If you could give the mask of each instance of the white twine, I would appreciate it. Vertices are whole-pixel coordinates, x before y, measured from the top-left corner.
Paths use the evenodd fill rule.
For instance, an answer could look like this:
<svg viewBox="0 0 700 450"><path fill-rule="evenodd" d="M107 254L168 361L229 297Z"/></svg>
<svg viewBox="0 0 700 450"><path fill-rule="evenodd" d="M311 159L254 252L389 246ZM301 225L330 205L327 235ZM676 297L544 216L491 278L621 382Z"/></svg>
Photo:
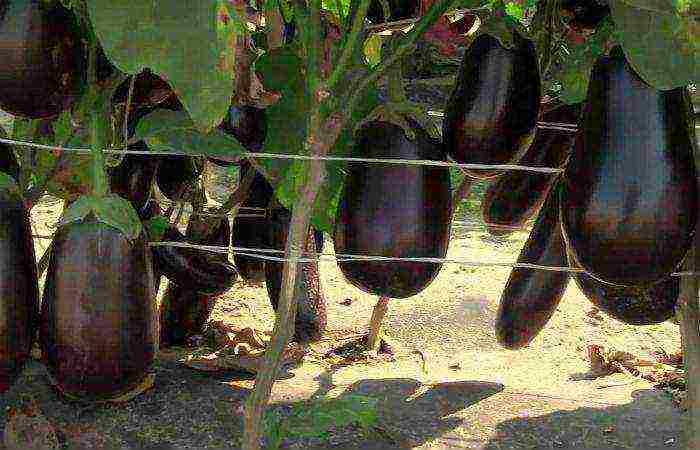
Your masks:
<svg viewBox="0 0 700 450"><path fill-rule="evenodd" d="M242 156L251 158L274 159L340 161L344 162L365 163L397 164L444 167L452 167L468 169L494 169L527 171L543 173L561 173L565 169L559 168L536 167L513 164L467 164L443 161L429 160L418 160L387 158L369 158L301 155L266 153L243 152ZM4 138L0 138L0 142L18 146L46 150L56 150L87 154L92 150L88 148L76 148L55 146ZM124 154L160 156L212 156L212 155L181 152L170 152L143 150L127 150L103 149L103 153L116 154ZM571 124L542 122L538 127L556 130L576 132L576 126Z"/></svg>

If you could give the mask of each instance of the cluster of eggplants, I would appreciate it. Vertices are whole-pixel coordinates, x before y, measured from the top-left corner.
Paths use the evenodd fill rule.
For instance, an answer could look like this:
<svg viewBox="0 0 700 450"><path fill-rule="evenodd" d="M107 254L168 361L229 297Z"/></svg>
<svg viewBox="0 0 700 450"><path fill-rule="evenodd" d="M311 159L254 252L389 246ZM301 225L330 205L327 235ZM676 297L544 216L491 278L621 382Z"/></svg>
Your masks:
<svg viewBox="0 0 700 450"><path fill-rule="evenodd" d="M663 322L673 317L680 288L680 278L670 274L680 266L693 240L697 221L698 192L693 147L692 115L687 91L683 88L665 91L656 90L641 79L630 65L620 47L614 47L608 56L601 57L593 67L587 96L563 174L556 177L556 187L551 189L518 260L523 263L584 269L580 272L543 271L527 268L514 268L503 292L496 322L497 338L507 348L519 348L528 344L547 323L560 301L569 279L573 278L584 295L599 308L612 317L628 324L643 325Z"/></svg>

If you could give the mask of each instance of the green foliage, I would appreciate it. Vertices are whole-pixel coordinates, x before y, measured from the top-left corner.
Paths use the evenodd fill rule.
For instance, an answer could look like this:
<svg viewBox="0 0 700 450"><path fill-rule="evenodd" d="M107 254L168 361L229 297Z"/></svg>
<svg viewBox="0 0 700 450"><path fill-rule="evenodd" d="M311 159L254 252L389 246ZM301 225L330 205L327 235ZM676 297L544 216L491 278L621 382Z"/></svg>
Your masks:
<svg viewBox="0 0 700 450"><path fill-rule="evenodd" d="M10 200L20 200L22 197L21 190L17 182L13 177L6 173L0 171L0 197L3 201Z"/></svg>
<svg viewBox="0 0 700 450"><path fill-rule="evenodd" d="M664 90L684 86L700 79L700 26L691 16L681 16L680 11L690 7L685 1L671 0L610 0L611 13L617 29L619 40L630 63L645 81L658 89Z"/></svg>
<svg viewBox="0 0 700 450"><path fill-rule="evenodd" d="M103 197L96 197L88 195L81 196L66 209L64 211L59 221L59 226L63 226L71 222L82 220L91 213L101 222L119 230L130 240L136 239L142 231L142 225L137 213L128 201L114 194L110 194Z"/></svg>
<svg viewBox="0 0 700 450"><path fill-rule="evenodd" d="M283 418L272 412L267 413L265 419L266 436L268 440L268 449L278 449L285 437L294 438L314 438L327 439L330 428L339 428L351 425L358 425L366 434L378 423L377 400L371 397L353 394L333 399L323 399L305 402L294 405L290 417Z"/></svg>
<svg viewBox="0 0 700 450"><path fill-rule="evenodd" d="M159 109L141 119L135 130L133 141L144 140L150 149L155 152L166 152L185 153L193 155L204 155L216 157L236 156L246 151L240 143L217 128L205 134L198 130L190 117L185 112Z"/></svg>
<svg viewBox="0 0 700 450"><path fill-rule="evenodd" d="M158 215L148 220L144 223L150 239L156 241L160 241L169 227L170 227L170 223L168 219L164 216Z"/></svg>
<svg viewBox="0 0 700 450"><path fill-rule="evenodd" d="M233 84L229 64L219 62L227 57L226 42L221 42L221 24L217 24L217 17L221 4L216 0L162 0L158 2L149 2L126 0L89 0L88 7L91 19L106 54L118 68L127 73L134 74L147 67L166 78L178 94L198 129L205 131L218 125L226 113Z"/></svg>
<svg viewBox="0 0 700 450"><path fill-rule="evenodd" d="M257 68L264 78L266 87L282 94L281 100L267 109L268 132L263 151L269 153L282 153L300 155L307 154L305 147L307 132L307 118L311 104L308 96L307 83L302 71L302 60L297 56L292 47L287 46L265 54L258 61ZM275 193L279 201L290 210L295 203L300 187L304 185L308 171L308 161L277 159L258 159L275 181ZM316 228L325 232L331 232L345 177L344 162L327 162L327 178L319 194L310 220ZM329 153L333 156L349 156L351 148L352 132L355 124L364 118L378 103L377 94L374 89L369 89L350 121Z"/></svg>

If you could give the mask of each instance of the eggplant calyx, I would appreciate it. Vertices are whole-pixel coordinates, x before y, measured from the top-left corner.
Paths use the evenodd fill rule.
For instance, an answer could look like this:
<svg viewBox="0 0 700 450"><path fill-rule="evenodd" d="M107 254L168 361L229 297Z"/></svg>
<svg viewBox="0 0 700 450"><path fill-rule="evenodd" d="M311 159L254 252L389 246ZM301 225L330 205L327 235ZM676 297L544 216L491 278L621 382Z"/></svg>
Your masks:
<svg viewBox="0 0 700 450"><path fill-rule="evenodd" d="M82 221L91 214L100 222L117 229L130 241L136 240L142 231L142 224L136 211L132 205L126 200L114 194L110 194L100 197L89 195L84 195L80 197L67 208L64 211L57 225L62 226L72 222Z"/></svg>
<svg viewBox="0 0 700 450"><path fill-rule="evenodd" d="M389 102L377 107L365 118L356 125L355 132L356 132L367 124L377 121L390 123L399 127L403 130L407 138L414 142L416 138L414 128L410 122L418 123L432 138L440 139L440 133L435 123L426 115L418 104L409 101L403 102Z"/></svg>
<svg viewBox="0 0 700 450"><path fill-rule="evenodd" d="M518 38L523 39L529 39L529 35L526 29L517 21L507 15L501 4L501 8L497 6L487 18L480 19L481 23L478 30L474 36L475 40L480 34L487 34L497 39L502 47L511 50L517 47L517 42Z"/></svg>

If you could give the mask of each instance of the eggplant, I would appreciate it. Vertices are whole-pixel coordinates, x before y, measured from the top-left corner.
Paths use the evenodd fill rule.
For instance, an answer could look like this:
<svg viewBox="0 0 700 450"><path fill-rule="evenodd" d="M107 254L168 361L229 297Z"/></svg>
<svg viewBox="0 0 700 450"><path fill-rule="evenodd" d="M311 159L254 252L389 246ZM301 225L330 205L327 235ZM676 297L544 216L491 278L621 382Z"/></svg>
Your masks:
<svg viewBox="0 0 700 450"><path fill-rule="evenodd" d="M43 359L59 391L70 397L93 401L106 400L130 392L143 382L151 370L158 344L156 307L151 264L151 254L143 233L132 242L117 229L100 222L91 214L79 222L72 222L59 228L55 236L47 273L41 311L40 340Z"/></svg>
<svg viewBox="0 0 700 450"><path fill-rule="evenodd" d="M449 170L445 167L366 163L349 166L347 179L337 212L334 233L335 253L374 256L444 258L447 252L452 216L452 205ZM405 298L418 294L432 282L442 267L441 263L426 262L368 261L359 260L345 261L339 260L338 265L345 278L352 284L368 293L393 298ZM392 158L445 161L444 148L415 122L408 120L415 134L415 141L409 140L400 126L375 120L360 129L353 155L365 158Z"/></svg>
<svg viewBox="0 0 700 450"><path fill-rule="evenodd" d="M20 168L12 149L10 145L4 143L0 143L0 171L12 176L15 180L19 180L19 174ZM0 137L6 138L6 136L0 132Z"/></svg>
<svg viewBox="0 0 700 450"><path fill-rule="evenodd" d="M476 164L506 164L520 159L527 150L534 138L541 97L541 82L537 59L533 42L514 33L515 48L505 49L497 39L487 34L482 34L477 37L466 52L462 62L457 82L446 107L443 125L443 137L448 154L459 163ZM467 169L474 178L487 179L500 175L502 171L495 169Z"/></svg>
<svg viewBox="0 0 700 450"><path fill-rule="evenodd" d="M564 173L564 184L561 195L562 230L575 263L597 280L623 286L649 286L667 277L681 263L693 240L697 219L698 191L690 123L691 115L685 88L659 91L646 84L634 71L618 45L609 55L599 58L593 68L585 105L572 153Z"/></svg>
<svg viewBox="0 0 700 450"><path fill-rule="evenodd" d="M263 217L247 217L236 216L233 221L231 239L233 247L256 248L266 248L268 230L269 226L268 219L264 211L258 212L254 211L250 214L260 215ZM256 172L246 200L242 205L244 207L267 208L274 195L274 190L261 173ZM234 263L240 274L244 279L254 282L260 282L265 280L264 260L237 254L234 257ZM255 170L249 163L245 162L240 167L240 179L243 180L249 170Z"/></svg>
<svg viewBox="0 0 700 450"><path fill-rule="evenodd" d="M159 269L170 281L202 294L216 296L230 289L237 279L237 272L234 266L222 255L206 251L189 248L169 246L153 246L153 253L156 265ZM171 226L165 233L162 239L164 241L187 242L188 240L175 226ZM217 236L225 235L227 241L216 245L228 245L228 239L230 235L230 229L227 221L222 221L221 225L224 229L219 228Z"/></svg>
<svg viewBox="0 0 700 450"><path fill-rule="evenodd" d="M500 236L509 234L525 224L539 210L556 178L556 174L514 170L506 173L492 182L487 189L482 202L482 216L490 234ZM518 163L519 165L535 167L561 167L568 156L574 133L540 127L537 131L532 145ZM548 122L576 124L580 113L580 105L564 106L542 115L542 120ZM510 229L499 226L514 227Z"/></svg>
<svg viewBox="0 0 700 450"><path fill-rule="evenodd" d="M391 13L387 20L384 20L384 13L381 2L377 0L372 0L367 13L367 18L373 23L382 23L388 21L396 21L415 17L419 11L419 6L420 2L416 0L390 0L388 1Z"/></svg>
<svg viewBox="0 0 700 450"><path fill-rule="evenodd" d="M594 305L613 318L624 323L632 325L647 325L660 323L671 319L675 314L675 308L680 291L680 277L674 277L670 276L655 284L647 287L635 286L624 287L611 285L597 280L584 273L575 273L573 277L580 290Z"/></svg>
<svg viewBox="0 0 700 450"><path fill-rule="evenodd" d="M296 311L294 340L298 342L305 342L319 340L325 329L327 321L326 303L321 284L317 262L304 262L299 264L296 279L294 297L296 304ZM279 250L285 250L291 217L291 213L287 209L277 208L270 212L268 239L268 247ZM276 312L281 291L283 271L283 262L265 261L265 267L266 284L271 304ZM310 229L304 247L303 257L309 257L314 244L314 232Z"/></svg>
<svg viewBox="0 0 700 450"><path fill-rule="evenodd" d="M176 201L199 176L200 171L193 157L177 156L163 157L159 163L155 179L157 185L159 189L165 197L172 201Z"/></svg>
<svg viewBox="0 0 700 450"><path fill-rule="evenodd" d="M163 104L173 100L176 96L169 83L149 69L146 69L137 75L134 81L134 89L132 94L131 103L133 109L146 108L145 109L165 106ZM112 97L112 104L126 104L128 96L131 80L127 79L116 90ZM172 109L167 106L166 109Z"/></svg>
<svg viewBox="0 0 700 450"><path fill-rule="evenodd" d="M198 292L194 286L171 279L162 299L160 310L160 336L161 348L176 345L183 345L189 336L201 333L216 303L216 297L226 290L212 294ZM189 222L186 234L186 240L198 244L228 246L231 232L227 219L223 218L218 223L207 216L195 216ZM227 264L227 255L210 253L208 261ZM227 291L233 283L235 276L230 283L225 285ZM200 270L206 270L207 266L202 266Z"/></svg>
<svg viewBox="0 0 700 450"><path fill-rule="evenodd" d="M549 271L517 267L512 270L501 297L496 320L496 334L499 344L510 349L517 349L528 345L546 325L554 313L564 294L570 279L569 271ZM559 184L549 191L546 202L541 209L530 234L516 262L557 267L567 267L566 249L560 228L559 211Z"/></svg>
<svg viewBox="0 0 700 450"><path fill-rule="evenodd" d="M201 334L216 304L217 296L202 294L170 281L163 295L160 312L160 348L175 346L183 346L189 337L197 334Z"/></svg>
<svg viewBox="0 0 700 450"><path fill-rule="evenodd" d="M229 109L226 117L219 128L226 133L232 136L244 147L250 152L261 152L267 133L267 123L265 110L249 106L242 106L242 107L231 105ZM218 165L224 166L239 165L240 157L223 158L221 157L212 157L208 159Z"/></svg>
<svg viewBox="0 0 700 450"><path fill-rule="evenodd" d="M610 15L610 8L606 0L563 0L561 4L561 9L563 13L568 19L568 26L577 31L581 31L594 30L603 19Z"/></svg>
<svg viewBox="0 0 700 450"><path fill-rule="evenodd" d="M129 201L140 216L145 212L152 195L152 186L155 174L158 166L159 160L155 158L151 158L138 155L125 155L120 165L109 170L110 184L111 191L119 195ZM140 151L147 150L145 143L141 141L128 146L128 150L136 150Z"/></svg>
<svg viewBox="0 0 700 450"><path fill-rule="evenodd" d="M0 203L0 266L4 268L0 272L0 393L4 393L11 387L26 361L29 357L34 340L38 321L39 295L36 259L28 211L20 200L2 199Z"/></svg>
<svg viewBox="0 0 700 450"><path fill-rule="evenodd" d="M74 104L83 93L86 83L87 54L82 42L83 38L76 16L59 1L27 0L0 0L0 90L0 108L13 115L34 119L54 117Z"/></svg>

